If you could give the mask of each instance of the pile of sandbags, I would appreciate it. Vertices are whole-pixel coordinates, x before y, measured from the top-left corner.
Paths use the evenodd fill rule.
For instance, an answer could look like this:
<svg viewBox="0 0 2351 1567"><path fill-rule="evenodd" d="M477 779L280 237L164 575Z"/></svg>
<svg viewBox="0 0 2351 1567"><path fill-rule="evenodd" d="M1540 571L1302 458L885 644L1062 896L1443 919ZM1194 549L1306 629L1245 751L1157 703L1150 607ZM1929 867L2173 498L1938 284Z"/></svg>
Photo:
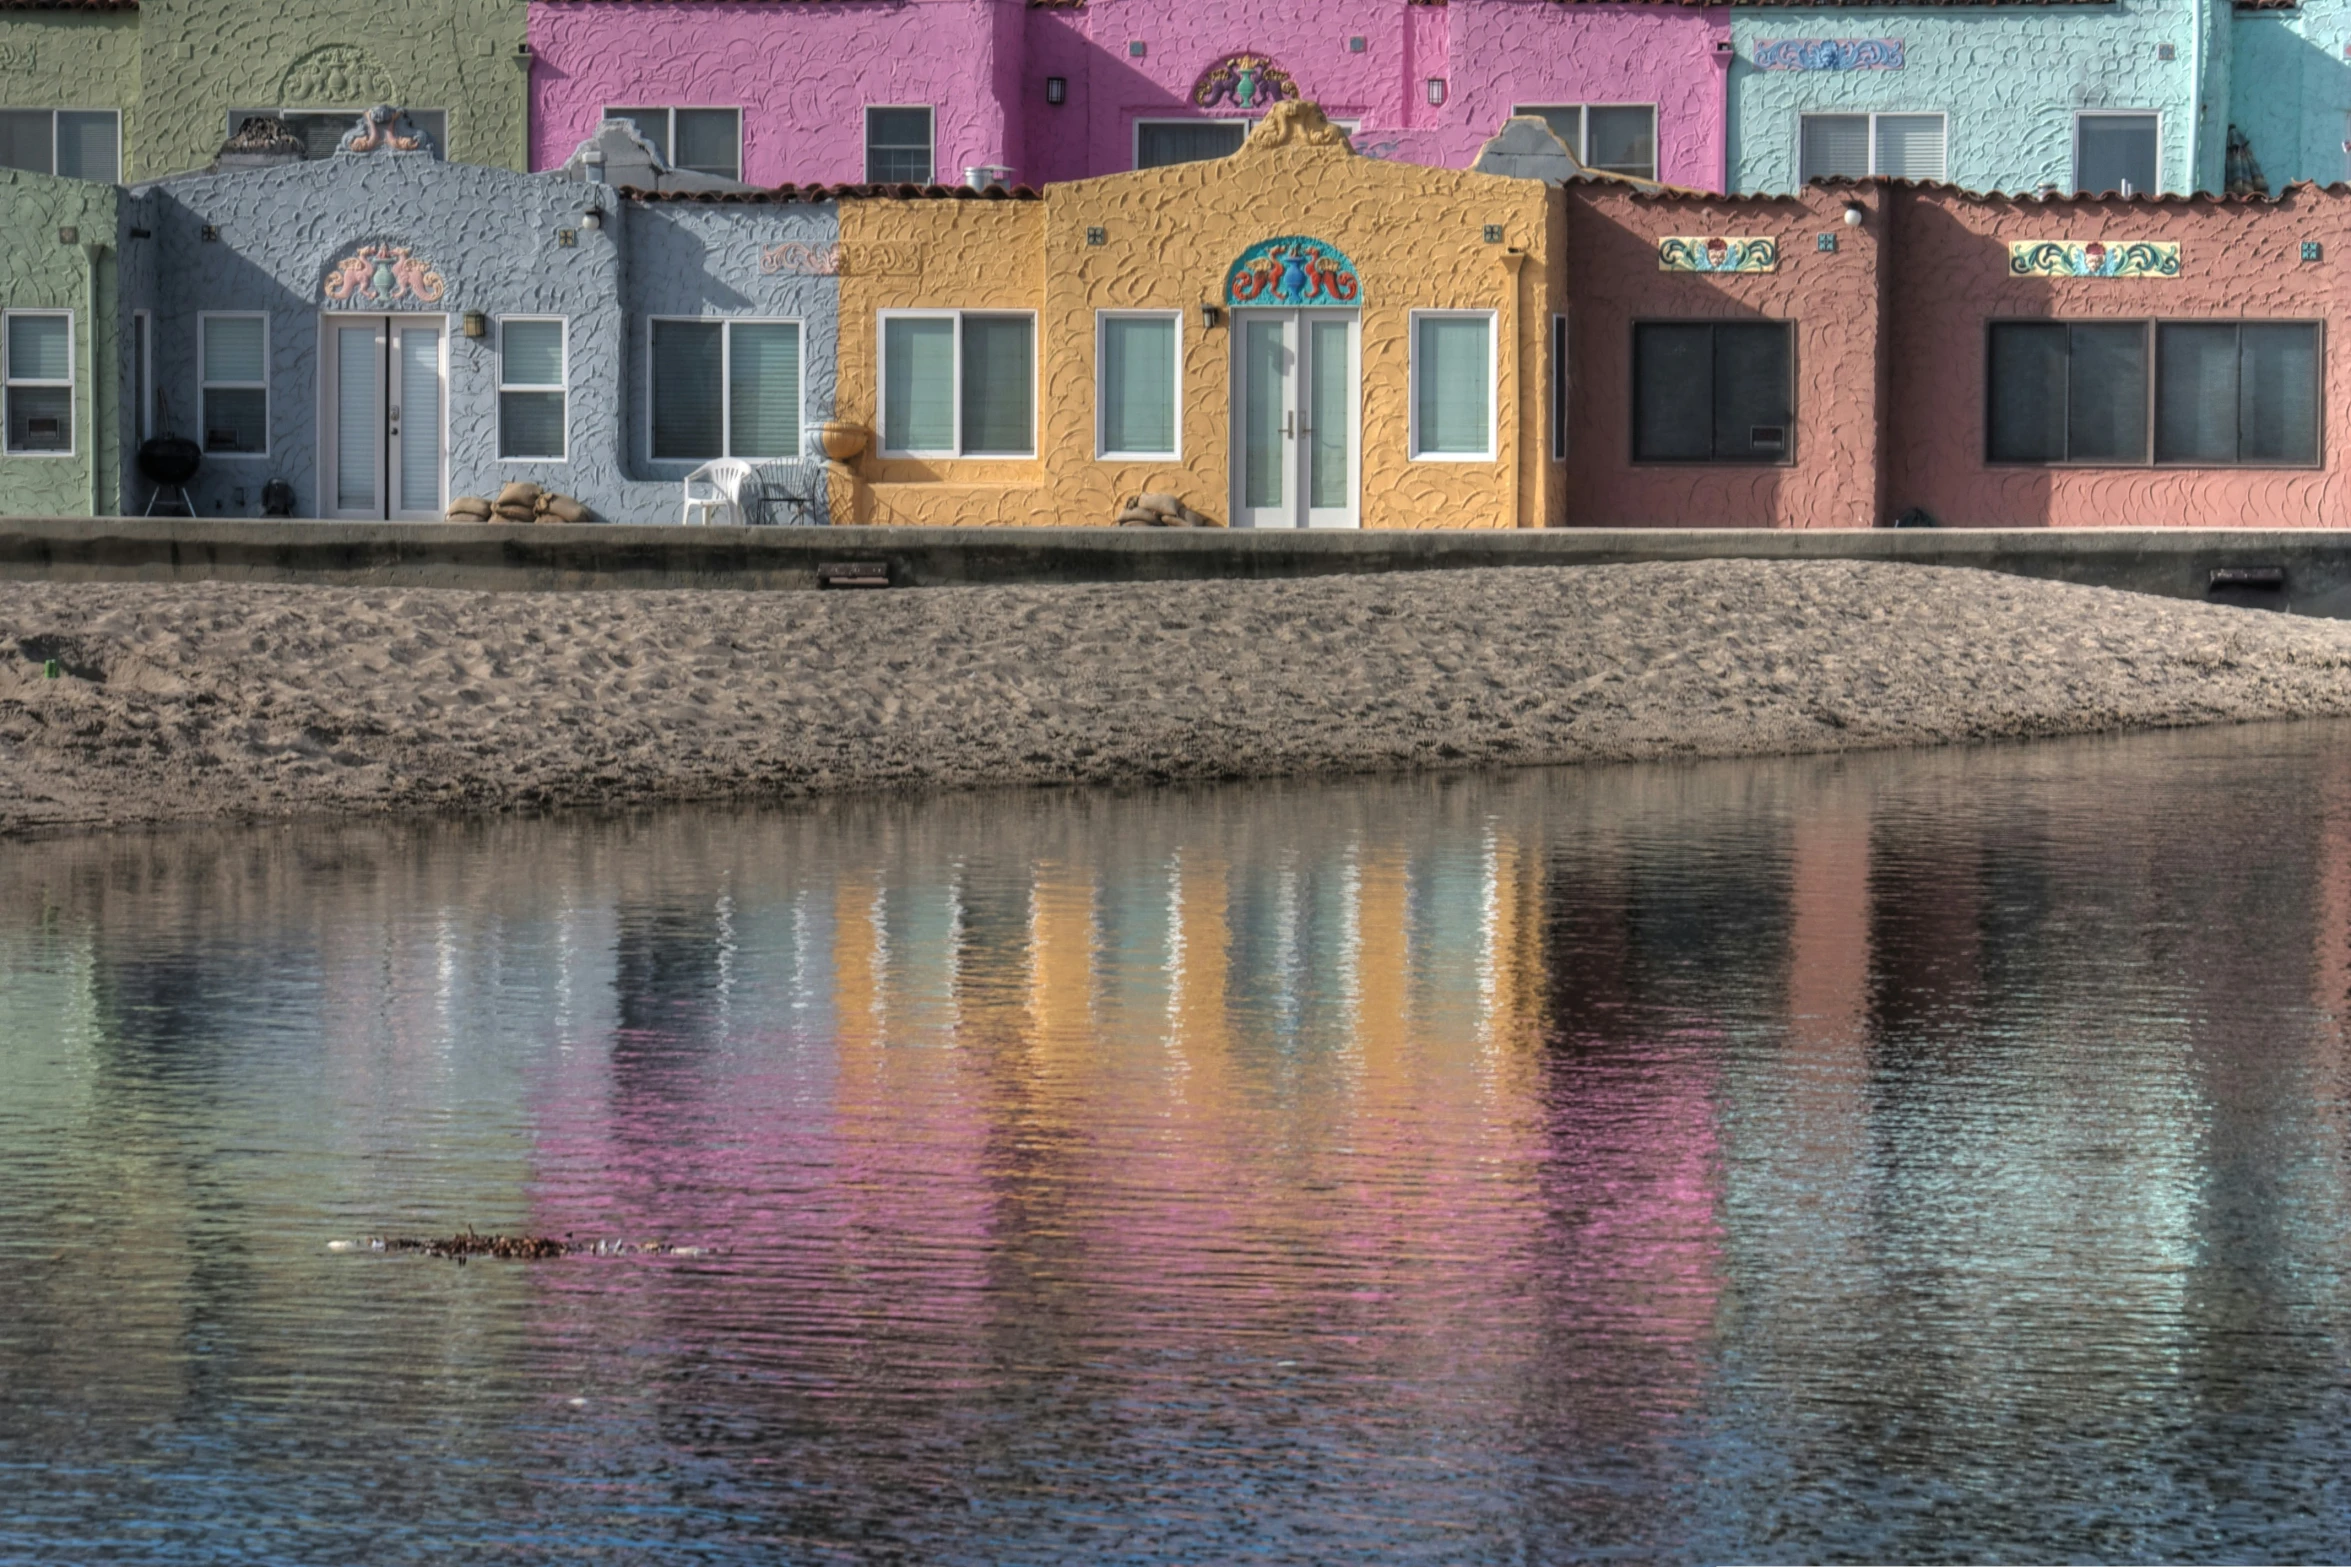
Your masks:
<svg viewBox="0 0 2351 1567"><path fill-rule="evenodd" d="M567 495L543 489L535 484L517 481L504 485L495 501L475 496L459 497L448 506L447 517L453 522L578 523L593 520L586 505Z"/></svg>
<svg viewBox="0 0 2351 1567"><path fill-rule="evenodd" d="M1142 494L1127 501L1115 517L1116 525L1124 527L1169 527L1214 528L1222 525L1185 504L1173 494L1155 492Z"/></svg>

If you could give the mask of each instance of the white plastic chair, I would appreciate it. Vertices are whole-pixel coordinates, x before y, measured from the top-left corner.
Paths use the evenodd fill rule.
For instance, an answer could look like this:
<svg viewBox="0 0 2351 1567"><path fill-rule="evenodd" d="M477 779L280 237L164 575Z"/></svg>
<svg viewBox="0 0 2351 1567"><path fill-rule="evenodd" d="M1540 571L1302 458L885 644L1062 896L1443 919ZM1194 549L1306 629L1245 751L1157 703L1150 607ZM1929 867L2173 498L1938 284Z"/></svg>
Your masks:
<svg viewBox="0 0 2351 1567"><path fill-rule="evenodd" d="M745 522L744 490L755 481L755 465L742 459L722 458L708 462L687 475L683 483L682 525L710 525L712 512L725 511L731 524L740 526Z"/></svg>

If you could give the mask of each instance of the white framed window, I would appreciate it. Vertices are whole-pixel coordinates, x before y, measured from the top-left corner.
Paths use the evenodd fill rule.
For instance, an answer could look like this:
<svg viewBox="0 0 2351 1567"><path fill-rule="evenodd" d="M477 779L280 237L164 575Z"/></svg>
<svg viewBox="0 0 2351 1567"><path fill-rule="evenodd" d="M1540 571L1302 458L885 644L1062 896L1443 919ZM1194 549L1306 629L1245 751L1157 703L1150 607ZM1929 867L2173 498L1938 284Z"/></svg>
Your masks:
<svg viewBox="0 0 2351 1567"><path fill-rule="evenodd" d="M1882 176L1907 179L1941 181L1946 177L1947 116L1939 112L1871 113L1800 114L1799 136L1800 184L1823 178Z"/></svg>
<svg viewBox="0 0 2351 1567"><path fill-rule="evenodd" d="M4 400L6 455L72 456L74 451L74 329L71 311L0 311L0 400Z"/></svg>
<svg viewBox="0 0 2351 1567"><path fill-rule="evenodd" d="M120 115L118 110L20 109L0 109L0 167L112 183L120 178Z"/></svg>
<svg viewBox="0 0 2351 1567"><path fill-rule="evenodd" d="M266 314L256 313L206 313L199 316L200 402L201 445L207 455L249 457L269 455L269 324Z"/></svg>
<svg viewBox="0 0 2351 1567"><path fill-rule="evenodd" d="M734 107L607 107L604 118L629 122L653 145L661 160L672 168L740 181L742 168L742 110Z"/></svg>
<svg viewBox="0 0 2351 1567"><path fill-rule="evenodd" d="M1174 459L1180 453L1182 311L1101 311L1097 313L1097 457L1104 459Z"/></svg>
<svg viewBox="0 0 2351 1567"><path fill-rule="evenodd" d="M866 108L866 183L927 185L935 180L934 113L931 105L885 105Z"/></svg>
<svg viewBox="0 0 2351 1567"><path fill-rule="evenodd" d="M1651 179L1657 178L1657 113L1655 104L1514 105L1513 114L1543 118L1585 168Z"/></svg>
<svg viewBox="0 0 2351 1567"><path fill-rule="evenodd" d="M802 455L802 325L794 319L653 318L648 326L650 452L654 460L699 462L721 457L761 460L799 460Z"/></svg>
<svg viewBox="0 0 2351 1567"><path fill-rule="evenodd" d="M567 454L567 321L559 317L505 317L499 321L499 457L504 460L564 460Z"/></svg>
<svg viewBox="0 0 2351 1567"><path fill-rule="evenodd" d="M2161 115L2151 111L2100 111L2079 111L2075 118L2074 159L2076 191L2087 193L2154 194L2160 189Z"/></svg>
<svg viewBox="0 0 2351 1567"><path fill-rule="evenodd" d="M1493 311L1411 311L1411 456L1418 461L1489 461L1495 458L1496 367Z"/></svg>
<svg viewBox="0 0 2351 1567"><path fill-rule="evenodd" d="M277 119L302 143L304 160L318 160L334 156L344 136L355 127L367 106L357 105L347 109L234 108L227 112L227 135L233 138L249 118ZM402 112L411 126L427 134L445 157L448 151L446 110L403 108Z"/></svg>
<svg viewBox="0 0 2351 1567"><path fill-rule="evenodd" d="M883 454L895 456L1033 457L1035 453L1036 319L1032 312L946 311L884 311L879 313Z"/></svg>
<svg viewBox="0 0 2351 1567"><path fill-rule="evenodd" d="M156 400L153 367L153 312L140 308L132 313L133 331L132 358L134 427L137 439L142 442L153 437L156 431Z"/></svg>

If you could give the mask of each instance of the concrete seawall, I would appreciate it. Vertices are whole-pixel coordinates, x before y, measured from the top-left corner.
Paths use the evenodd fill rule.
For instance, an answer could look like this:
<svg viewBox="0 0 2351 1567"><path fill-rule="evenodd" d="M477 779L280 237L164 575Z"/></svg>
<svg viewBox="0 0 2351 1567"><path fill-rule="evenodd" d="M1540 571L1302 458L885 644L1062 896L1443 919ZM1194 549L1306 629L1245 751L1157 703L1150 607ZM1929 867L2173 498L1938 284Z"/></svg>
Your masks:
<svg viewBox="0 0 2351 1567"><path fill-rule="evenodd" d="M71 582L259 582L525 590L625 588L815 589L823 566L879 562L893 587L1292 578L1467 568L1716 560L1844 560L1969 567L2034 578L2340 618L2351 617L2351 530L1734 530L1708 529L1275 533L1101 529L522 527L205 519L0 519L0 580Z"/></svg>

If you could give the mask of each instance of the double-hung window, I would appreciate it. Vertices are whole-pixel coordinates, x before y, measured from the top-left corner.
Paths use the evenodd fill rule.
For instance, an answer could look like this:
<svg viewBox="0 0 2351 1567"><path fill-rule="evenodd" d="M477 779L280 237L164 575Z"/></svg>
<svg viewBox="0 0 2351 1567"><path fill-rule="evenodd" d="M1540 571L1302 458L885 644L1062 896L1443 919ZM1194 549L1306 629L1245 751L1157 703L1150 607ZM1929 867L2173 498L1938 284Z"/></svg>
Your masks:
<svg viewBox="0 0 2351 1567"><path fill-rule="evenodd" d="M566 322L559 318L506 318L500 321L499 368L499 453L502 459L564 459L567 448Z"/></svg>
<svg viewBox="0 0 2351 1567"><path fill-rule="evenodd" d="M1800 118L1800 182L1824 178L1881 176L1904 179L1942 181L1946 173L1946 117L1940 113L1803 114Z"/></svg>
<svg viewBox="0 0 2351 1567"><path fill-rule="evenodd" d="M1634 325L1634 459L1641 462L1785 463L1793 457L1792 323L1781 321L1644 322Z"/></svg>
<svg viewBox="0 0 2351 1567"><path fill-rule="evenodd" d="M662 162L676 169L733 180L742 178L742 116L738 108L617 107L604 110L607 119L628 121L651 143Z"/></svg>
<svg viewBox="0 0 2351 1567"><path fill-rule="evenodd" d="M11 455L67 455L73 451L74 359L73 320L70 312L12 311L0 316L0 383L4 383L5 451Z"/></svg>
<svg viewBox="0 0 2351 1567"><path fill-rule="evenodd" d="M2311 466L2319 461L2321 342L2318 324L2305 322L2030 322L1994 322L1988 342L1987 457L1994 464L2050 464L2225 466Z"/></svg>
<svg viewBox="0 0 2351 1567"><path fill-rule="evenodd" d="M930 184L935 177L934 158L933 108L926 106L869 107L866 111L866 182L885 184Z"/></svg>
<svg viewBox="0 0 2351 1567"><path fill-rule="evenodd" d="M1098 455L1104 458L1174 458L1179 454L1181 312L1104 312L1098 316Z"/></svg>
<svg viewBox="0 0 2351 1567"><path fill-rule="evenodd" d="M1412 313L1411 392L1411 455L1418 460L1491 460L1494 455L1494 418L1496 371L1494 360L1494 317L1489 312L1417 311Z"/></svg>
<svg viewBox="0 0 2351 1567"><path fill-rule="evenodd" d="M1035 319L1032 314L965 311L894 311L881 314L883 449L887 455L1028 457L1035 454Z"/></svg>
<svg viewBox="0 0 2351 1567"><path fill-rule="evenodd" d="M797 460L801 457L802 329L797 321L685 319L655 319L650 323L651 455L658 460L703 461L720 457Z"/></svg>
<svg viewBox="0 0 2351 1567"><path fill-rule="evenodd" d="M269 336L267 316L259 313L212 313L199 316L202 446L206 453L224 455L266 455L269 449L269 397L268 390Z"/></svg>
<svg viewBox="0 0 2351 1567"><path fill-rule="evenodd" d="M1657 113L1654 105L1567 104L1514 106L1514 115L1541 117L1581 163L1588 169L1655 179L1657 167Z"/></svg>
<svg viewBox="0 0 2351 1567"><path fill-rule="evenodd" d="M0 109L0 167L112 183L120 178L119 110Z"/></svg>
<svg viewBox="0 0 2351 1567"><path fill-rule="evenodd" d="M2156 114L2091 111L2077 114L2075 124L2075 190L2087 193L2154 194L2159 188L2160 117Z"/></svg>

